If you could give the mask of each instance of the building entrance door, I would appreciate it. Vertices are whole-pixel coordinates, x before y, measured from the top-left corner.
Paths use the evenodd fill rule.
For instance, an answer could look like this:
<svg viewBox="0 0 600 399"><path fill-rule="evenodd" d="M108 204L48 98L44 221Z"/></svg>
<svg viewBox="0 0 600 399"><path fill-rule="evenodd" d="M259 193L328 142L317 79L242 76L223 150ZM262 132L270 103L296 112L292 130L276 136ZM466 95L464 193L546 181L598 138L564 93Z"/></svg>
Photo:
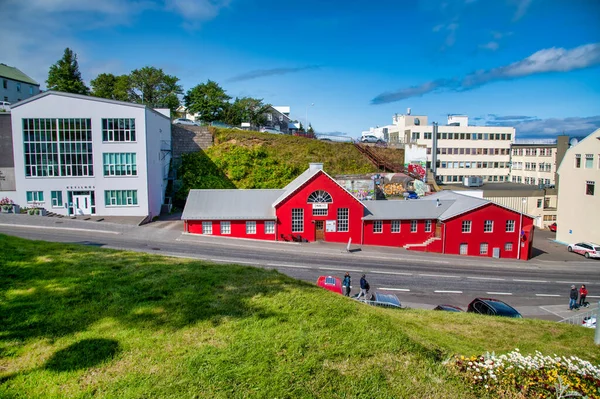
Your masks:
<svg viewBox="0 0 600 399"><path fill-rule="evenodd" d="M324 221L322 220L319 220L315 221L315 240L324 240Z"/></svg>
<svg viewBox="0 0 600 399"><path fill-rule="evenodd" d="M91 195L87 194L88 195L73 195L74 213L77 215L92 215L92 210Z"/></svg>

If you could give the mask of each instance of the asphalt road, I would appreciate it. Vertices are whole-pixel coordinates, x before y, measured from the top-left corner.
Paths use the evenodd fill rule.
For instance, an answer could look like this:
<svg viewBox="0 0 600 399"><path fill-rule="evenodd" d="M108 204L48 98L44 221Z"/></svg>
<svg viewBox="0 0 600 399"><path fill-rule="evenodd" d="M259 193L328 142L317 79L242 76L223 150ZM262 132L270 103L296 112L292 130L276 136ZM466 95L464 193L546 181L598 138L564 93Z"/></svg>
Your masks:
<svg viewBox="0 0 600 399"><path fill-rule="evenodd" d="M330 274L342 277L345 271L350 272L356 287L361 274L365 273L372 288L395 293L405 306L431 308L440 303L453 304L464 308L476 296L497 297L519 309L525 316L552 319L561 318L545 310L548 306L568 304L568 295L571 284L586 284L590 292L590 301L597 301L600 295L600 261L575 258L570 262L534 261L525 262L417 253L392 248L351 246L351 252L347 252L345 245L325 243L277 243L182 234L178 224L164 225L158 228L148 225L142 227L15 215L1 215L0 220L0 232L25 238L59 242L64 242L193 258L226 264L233 263L276 269L292 277L313 282L321 275Z"/></svg>

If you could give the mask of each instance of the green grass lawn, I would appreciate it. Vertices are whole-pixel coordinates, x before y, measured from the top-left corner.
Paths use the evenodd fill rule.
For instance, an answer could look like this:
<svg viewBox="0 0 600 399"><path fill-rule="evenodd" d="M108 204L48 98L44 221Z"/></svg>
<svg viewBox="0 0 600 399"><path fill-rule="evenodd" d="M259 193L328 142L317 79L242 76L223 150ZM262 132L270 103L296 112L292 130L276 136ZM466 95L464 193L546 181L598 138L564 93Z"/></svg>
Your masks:
<svg viewBox="0 0 600 399"><path fill-rule="evenodd" d="M599 364L600 349L593 344L593 330L537 320L515 320L439 312L372 308L273 271L234 265L224 265L89 247L32 241L0 235L0 398L104 397L133 398L313 398L474 398L469 385L442 364L450 355L508 351L518 347L523 353L539 350L546 354L575 355Z"/></svg>

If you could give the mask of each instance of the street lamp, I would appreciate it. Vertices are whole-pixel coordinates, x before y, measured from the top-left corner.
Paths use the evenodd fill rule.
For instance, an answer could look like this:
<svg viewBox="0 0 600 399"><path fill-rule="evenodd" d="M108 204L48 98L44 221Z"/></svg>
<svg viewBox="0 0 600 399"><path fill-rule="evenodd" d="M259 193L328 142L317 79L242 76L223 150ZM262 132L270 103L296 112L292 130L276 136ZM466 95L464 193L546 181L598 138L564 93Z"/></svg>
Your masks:
<svg viewBox="0 0 600 399"><path fill-rule="evenodd" d="M305 131L308 131L308 124L309 126L308 117L308 109L309 105L306 106L305 122L306 124ZM314 106L314 103L311 103L310 106Z"/></svg>
<svg viewBox="0 0 600 399"><path fill-rule="evenodd" d="M523 209L527 201L527 198L523 197L522 199L522 203L520 215L520 224L517 241L518 248L517 259L519 259L520 261L521 245L522 245L521 236L523 232L522 230L523 216L524 211Z"/></svg>

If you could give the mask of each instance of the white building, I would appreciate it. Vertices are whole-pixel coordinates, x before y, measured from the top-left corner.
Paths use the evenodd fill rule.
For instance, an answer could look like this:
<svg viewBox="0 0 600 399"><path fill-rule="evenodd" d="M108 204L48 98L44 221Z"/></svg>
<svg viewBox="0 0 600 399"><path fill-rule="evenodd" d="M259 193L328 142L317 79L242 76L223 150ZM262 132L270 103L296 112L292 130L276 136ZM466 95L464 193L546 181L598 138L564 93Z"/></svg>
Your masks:
<svg viewBox="0 0 600 399"><path fill-rule="evenodd" d="M600 187L600 129L598 129L577 144L568 149L558 169L559 178L558 195L557 241L565 243L592 242L600 245L600 188L596 190L596 182Z"/></svg>
<svg viewBox="0 0 600 399"><path fill-rule="evenodd" d="M0 63L0 100L13 103L29 98L40 93L40 84L16 68Z"/></svg>
<svg viewBox="0 0 600 399"><path fill-rule="evenodd" d="M438 127L437 140L437 154L433 154L434 141L433 136L434 126L428 124L427 116L407 114L403 115L396 114L393 118L393 128L388 129L390 144L398 144L415 143L427 146L427 169L434 169L437 180L443 183L462 183L465 176L481 176L484 182L503 182L509 180L510 148L515 138L515 128L509 127L470 126L466 115L448 115L447 125ZM437 162L433 164L434 155L436 155Z"/></svg>
<svg viewBox="0 0 600 399"><path fill-rule="evenodd" d="M168 110L157 111L141 105L87 96L52 91L43 93L18 103L12 107L12 131L16 188L15 202L22 207L41 207L58 214L69 215L134 216L151 217L159 215L164 199L171 153L171 124Z"/></svg>
<svg viewBox="0 0 600 399"><path fill-rule="evenodd" d="M568 136L558 136L557 140L550 143L532 141L522 143L518 142L513 144L511 150L511 165L510 178L511 182L547 187L556 185L556 171L568 147Z"/></svg>

